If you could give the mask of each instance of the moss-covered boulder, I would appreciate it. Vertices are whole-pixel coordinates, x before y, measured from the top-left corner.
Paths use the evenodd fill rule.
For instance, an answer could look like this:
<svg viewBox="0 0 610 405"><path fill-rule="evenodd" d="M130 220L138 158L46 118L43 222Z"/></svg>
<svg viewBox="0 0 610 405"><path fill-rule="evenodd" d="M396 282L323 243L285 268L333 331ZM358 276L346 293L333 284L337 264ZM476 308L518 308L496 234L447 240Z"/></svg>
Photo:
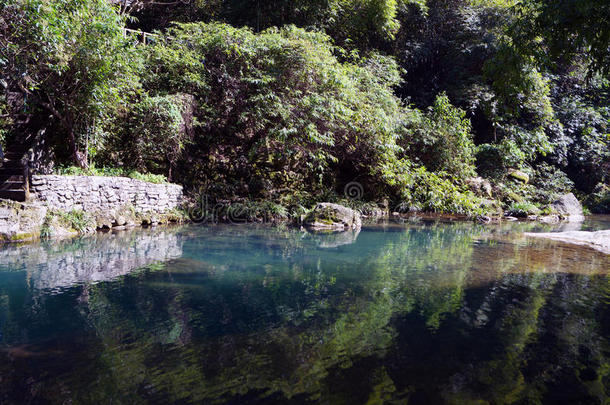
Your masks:
<svg viewBox="0 0 610 405"><path fill-rule="evenodd" d="M522 171L513 169L509 169L508 176L512 179L519 182L526 184L529 182L530 178L528 174Z"/></svg>
<svg viewBox="0 0 610 405"><path fill-rule="evenodd" d="M318 229L346 230L353 229L361 229L361 216L359 212L338 204L330 203L318 203L315 207L306 217L303 224L309 228Z"/></svg>

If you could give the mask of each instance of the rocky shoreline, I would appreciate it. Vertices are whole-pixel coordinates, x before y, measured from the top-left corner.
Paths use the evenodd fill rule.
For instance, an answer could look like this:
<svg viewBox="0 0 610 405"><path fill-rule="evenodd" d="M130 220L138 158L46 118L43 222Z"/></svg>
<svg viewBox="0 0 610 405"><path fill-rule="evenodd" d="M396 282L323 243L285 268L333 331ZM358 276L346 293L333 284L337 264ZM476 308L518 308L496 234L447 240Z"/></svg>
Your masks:
<svg viewBox="0 0 610 405"><path fill-rule="evenodd" d="M142 226L146 227L174 223L183 223L189 221L188 216L179 209L174 209L163 212L138 212L130 204L111 210L81 211L64 211L48 207L40 202L24 203L0 199L0 243L13 242L28 242L40 239L72 237L85 234L92 234L98 231L121 230Z"/></svg>
<svg viewBox="0 0 610 405"><path fill-rule="evenodd" d="M98 230L123 229L139 226L148 226L176 222L188 222L188 217L180 208L183 202L182 186L168 183L154 183L123 177L84 176L34 175L31 180L27 202L0 199L0 242L23 242L47 238L62 238L94 233Z"/></svg>
<svg viewBox="0 0 610 405"><path fill-rule="evenodd" d="M25 242L45 238L62 238L94 233L98 231L121 230L141 226L152 226L165 224L191 222L187 212L180 208L156 207L160 210L143 210L123 201L119 198L121 204L92 206L90 203L87 210L62 210L42 199L28 203L0 200L0 242ZM463 216L415 212L409 213L388 212L380 210L372 215L362 215L359 211L338 204L326 202L319 203L306 214L297 220L295 224L316 231L339 232L360 230L363 219L385 218L396 219L408 217L439 219L447 219L453 221L477 221L481 223L496 223L518 221L536 221L541 223L554 224L562 222L578 222L584 219L582 207L573 194L567 194L562 196L550 206L551 210L543 215L531 215L516 217L509 214L501 216L480 216L475 218ZM92 192L90 185L93 180L84 178L89 196ZM96 184L101 182L94 178ZM111 202L118 200L114 197Z"/></svg>

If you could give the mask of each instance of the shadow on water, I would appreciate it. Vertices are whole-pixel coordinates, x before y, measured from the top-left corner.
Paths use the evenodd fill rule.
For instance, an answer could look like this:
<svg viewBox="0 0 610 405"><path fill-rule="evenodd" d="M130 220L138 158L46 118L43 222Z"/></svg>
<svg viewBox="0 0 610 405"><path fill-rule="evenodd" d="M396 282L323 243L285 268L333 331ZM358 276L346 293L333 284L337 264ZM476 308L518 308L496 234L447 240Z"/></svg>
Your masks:
<svg viewBox="0 0 610 405"><path fill-rule="evenodd" d="M582 247L520 237L518 232L553 229L535 224L480 226L467 223L445 224L430 220L368 225L358 235L312 234L292 229L246 226L189 227L99 236L70 242L0 249L0 403L292 403L527 404L546 403L585 404L606 403L610 396L609 338L610 334L610 257Z"/></svg>

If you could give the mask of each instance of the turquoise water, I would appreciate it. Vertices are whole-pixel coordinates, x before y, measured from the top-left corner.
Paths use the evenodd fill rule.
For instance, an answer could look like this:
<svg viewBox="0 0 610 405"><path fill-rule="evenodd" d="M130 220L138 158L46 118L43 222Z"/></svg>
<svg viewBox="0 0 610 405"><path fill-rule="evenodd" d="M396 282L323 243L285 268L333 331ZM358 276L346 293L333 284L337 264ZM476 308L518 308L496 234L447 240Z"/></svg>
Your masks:
<svg viewBox="0 0 610 405"><path fill-rule="evenodd" d="M365 226L360 233L317 235L294 229L262 226L193 226L125 232L67 241L0 248L0 404L51 403L183 403L468 404L603 404L610 399L610 256L585 248L523 237L519 232L560 230L530 223L494 226L428 221L406 221ZM586 229L608 228L608 218L598 218L583 224Z"/></svg>

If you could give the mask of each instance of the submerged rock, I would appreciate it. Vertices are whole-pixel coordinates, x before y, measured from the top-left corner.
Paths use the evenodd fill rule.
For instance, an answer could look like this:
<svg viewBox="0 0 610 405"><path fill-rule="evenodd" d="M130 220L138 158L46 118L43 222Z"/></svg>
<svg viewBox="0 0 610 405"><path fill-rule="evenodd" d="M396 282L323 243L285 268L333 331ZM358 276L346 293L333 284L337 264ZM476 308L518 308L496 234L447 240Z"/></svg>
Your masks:
<svg viewBox="0 0 610 405"><path fill-rule="evenodd" d="M572 193L568 193L559 197L556 201L551 204L552 209L563 217L568 219L571 221L581 221L583 218L583 212L582 207L580 203Z"/></svg>
<svg viewBox="0 0 610 405"><path fill-rule="evenodd" d="M318 203L314 209L307 215L304 221L304 226L315 229L331 229L336 230L361 229L361 216L359 212L338 204L330 203Z"/></svg>
<svg viewBox="0 0 610 405"><path fill-rule="evenodd" d="M554 240L579 245L588 246L606 254L610 254L610 230L605 230L596 232L580 231L559 232L543 233L525 233L525 235L529 237L542 238Z"/></svg>

